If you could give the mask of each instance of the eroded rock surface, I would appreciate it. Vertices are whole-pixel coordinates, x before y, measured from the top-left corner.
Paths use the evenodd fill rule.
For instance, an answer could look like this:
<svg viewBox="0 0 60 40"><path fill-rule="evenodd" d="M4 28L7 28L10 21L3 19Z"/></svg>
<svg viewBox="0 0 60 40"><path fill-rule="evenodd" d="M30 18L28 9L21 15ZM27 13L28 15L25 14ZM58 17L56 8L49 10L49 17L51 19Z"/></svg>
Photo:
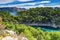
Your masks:
<svg viewBox="0 0 60 40"><path fill-rule="evenodd" d="M14 31L10 30L4 30L2 35L0 36L0 40L29 40L27 38L21 35L18 35L17 37L17 35Z"/></svg>
<svg viewBox="0 0 60 40"><path fill-rule="evenodd" d="M2 40L18 40L18 38L14 38L10 36L5 36L7 37L2 38Z"/></svg>

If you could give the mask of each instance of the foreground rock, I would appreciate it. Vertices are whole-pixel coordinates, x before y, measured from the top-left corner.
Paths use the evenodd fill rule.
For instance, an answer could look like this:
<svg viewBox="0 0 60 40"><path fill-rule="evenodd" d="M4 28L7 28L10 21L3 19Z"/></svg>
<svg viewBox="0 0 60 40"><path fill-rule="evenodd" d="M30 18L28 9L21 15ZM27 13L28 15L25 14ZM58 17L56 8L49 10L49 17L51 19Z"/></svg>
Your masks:
<svg viewBox="0 0 60 40"><path fill-rule="evenodd" d="M5 36L7 37L2 38L2 40L18 40L18 38L14 38L10 36Z"/></svg>
<svg viewBox="0 0 60 40"><path fill-rule="evenodd" d="M18 40L29 40L27 38L21 35L19 35L18 38Z"/></svg>
<svg viewBox="0 0 60 40"><path fill-rule="evenodd" d="M28 40L25 36L19 35L17 36L16 32L15 32L11 30L4 30L0 32L4 32L3 33L1 36L0 34L0 40Z"/></svg>

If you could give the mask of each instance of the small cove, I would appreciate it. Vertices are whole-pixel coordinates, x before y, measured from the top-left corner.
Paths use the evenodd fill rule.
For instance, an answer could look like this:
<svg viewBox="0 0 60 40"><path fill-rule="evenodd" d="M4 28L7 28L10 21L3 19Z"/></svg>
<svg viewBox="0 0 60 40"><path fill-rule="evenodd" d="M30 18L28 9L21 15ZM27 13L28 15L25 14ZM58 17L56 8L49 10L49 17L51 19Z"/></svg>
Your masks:
<svg viewBox="0 0 60 40"><path fill-rule="evenodd" d="M33 26L31 27L38 28L39 28L43 30L44 31L52 32L55 31L59 31L60 33L60 29L59 28L55 28L48 26L50 27L46 26ZM14 16L16 16L17 12L15 11L11 11L10 14Z"/></svg>

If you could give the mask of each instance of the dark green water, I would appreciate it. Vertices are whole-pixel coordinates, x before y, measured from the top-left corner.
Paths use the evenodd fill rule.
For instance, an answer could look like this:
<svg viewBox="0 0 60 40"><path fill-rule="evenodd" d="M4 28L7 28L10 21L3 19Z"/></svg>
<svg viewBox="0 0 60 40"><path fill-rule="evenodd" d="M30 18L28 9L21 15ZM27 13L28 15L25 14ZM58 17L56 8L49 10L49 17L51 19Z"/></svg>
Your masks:
<svg viewBox="0 0 60 40"><path fill-rule="evenodd" d="M59 28L55 28L46 26L32 26L35 28L40 28L44 31L52 32L55 31L59 31L60 33L60 29Z"/></svg>

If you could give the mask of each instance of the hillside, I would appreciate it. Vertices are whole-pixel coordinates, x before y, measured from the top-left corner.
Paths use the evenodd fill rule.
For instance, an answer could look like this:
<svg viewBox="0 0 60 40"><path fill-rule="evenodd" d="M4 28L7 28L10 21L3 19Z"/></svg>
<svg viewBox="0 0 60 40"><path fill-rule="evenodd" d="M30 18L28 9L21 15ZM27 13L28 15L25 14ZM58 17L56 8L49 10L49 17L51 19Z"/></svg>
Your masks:
<svg viewBox="0 0 60 40"><path fill-rule="evenodd" d="M55 31L57 30L51 32L47 30L43 31L45 30L41 30L45 28L42 28L43 26L39 27L41 26L38 27L38 25L34 27L33 26L25 25L28 24L33 24L31 25L36 24L50 24L54 25L52 24L59 25L60 25L60 8L47 8L49 7L45 8L41 7L43 8L31 8L27 10L19 11L17 11L16 16L10 15L12 14L8 11L15 11L14 10L16 11L14 7L14 9L12 8L0 8L1 12L0 10L0 39L5 38L3 40L7 37L12 38L10 37L15 37L15 33L13 36L9 33L10 32L5 33L5 30L16 32L17 36L16 37L18 37L19 40L22 40L22 38L26 38L26 40L60 40L60 28L59 31ZM54 28L49 28L52 26L48 27L50 26L44 26L46 28L52 29ZM3 11L6 10L7 10L7 11ZM54 27L55 29L55 26ZM58 26L58 28L59 28L59 27ZM3 31L4 31L4 32L3 33ZM15 40L15 39L14 38L14 40Z"/></svg>
<svg viewBox="0 0 60 40"><path fill-rule="evenodd" d="M27 10L25 8L21 8L11 7L2 7L1 9L0 7L0 11L7 11L12 12L17 11L15 12L20 11Z"/></svg>

